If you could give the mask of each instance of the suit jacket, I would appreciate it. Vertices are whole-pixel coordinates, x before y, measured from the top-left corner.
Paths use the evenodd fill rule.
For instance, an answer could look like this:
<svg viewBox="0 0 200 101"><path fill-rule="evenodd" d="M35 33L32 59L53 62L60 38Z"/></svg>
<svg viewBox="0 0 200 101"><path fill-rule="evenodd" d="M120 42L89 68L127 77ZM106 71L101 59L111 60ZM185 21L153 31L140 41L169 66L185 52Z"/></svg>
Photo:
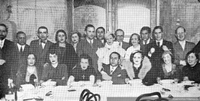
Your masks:
<svg viewBox="0 0 200 101"><path fill-rule="evenodd" d="M122 48L125 50L130 46L129 43L123 41L122 44Z"/></svg>
<svg viewBox="0 0 200 101"><path fill-rule="evenodd" d="M79 56L84 53L84 54L88 54L92 59L93 66L96 72L98 71L97 66L97 61L98 57L96 53L97 49L103 47L103 45L99 40L95 39L93 39L93 45L92 47L86 39L84 39L80 41L77 46L77 52L78 56Z"/></svg>
<svg viewBox="0 0 200 101"><path fill-rule="evenodd" d="M185 58L186 54L194 48L195 44L191 42L186 41L185 47L184 51L182 48L179 42L178 41L173 44L174 49L175 63L176 65L180 65L181 67L180 62L180 60L185 60Z"/></svg>
<svg viewBox="0 0 200 101"><path fill-rule="evenodd" d="M103 71L107 73L108 75L112 77L113 84L125 84L125 79L127 76L126 70L125 69L121 69L121 68L119 65L111 75L110 72L110 64L108 65L104 65L103 67Z"/></svg>
<svg viewBox="0 0 200 101"><path fill-rule="evenodd" d="M11 66L13 65L11 65L13 62L13 50L14 44L13 42L6 39L5 40L4 44L2 48L3 49L0 49L1 60L2 59L6 61L3 65L0 65L0 90L3 90L3 92L1 92L2 94L6 93L6 92L8 88L7 83L9 81L7 81L11 74Z"/></svg>
<svg viewBox="0 0 200 101"><path fill-rule="evenodd" d="M151 64L152 62L152 67L151 72L153 73L152 77L153 75L153 79L154 79L160 75L159 73L161 73L162 69L161 70L162 62L162 55L164 52L163 48L162 50L163 45L164 45L169 49L172 54L173 54L174 49L173 48L172 42L171 42L164 40L163 39L163 43L162 46L159 47L156 43L156 41L154 41L147 46L148 47L148 51L147 52L149 52L152 47L153 49L154 47L155 51L150 58ZM145 53L147 54L149 53Z"/></svg>
<svg viewBox="0 0 200 101"><path fill-rule="evenodd" d="M141 52L142 50L144 56L145 54L147 57L147 54L146 54L148 50L148 47L147 46L154 41L152 40L154 39L148 39L150 40L149 43L145 44L144 44L142 39L140 42Z"/></svg>
<svg viewBox="0 0 200 101"><path fill-rule="evenodd" d="M12 73L12 77L15 77L18 70L19 70L19 66L20 67L25 64L26 64L27 60L27 57L29 53L29 50L30 46L26 44L22 53L20 53L20 51L18 50L20 50L17 45L17 43L14 44L14 49L13 50L14 54L12 55L14 55L13 60L11 71Z"/></svg>
<svg viewBox="0 0 200 101"><path fill-rule="evenodd" d="M200 41L199 41L192 50L193 51L199 55L199 59L200 57Z"/></svg>
<svg viewBox="0 0 200 101"><path fill-rule="evenodd" d="M30 52L36 55L37 61L36 62L39 67L38 72L40 74L41 74L43 69L43 65L46 63L47 59L48 55L47 57L47 53L49 49L49 48L52 44L53 43L47 40L46 44L43 50L42 47L40 45L40 40L38 39L39 40L35 40L31 41L30 46Z"/></svg>
<svg viewBox="0 0 200 101"><path fill-rule="evenodd" d="M64 64L67 65L68 71L70 73L73 67L77 64L78 60L78 57L75 51L73 46L71 44L67 43L66 42L65 51L64 53L61 52L61 48L60 48L58 43L54 43L56 44L51 45L49 49L56 49L57 50L59 54L58 55L58 60L60 64Z"/></svg>

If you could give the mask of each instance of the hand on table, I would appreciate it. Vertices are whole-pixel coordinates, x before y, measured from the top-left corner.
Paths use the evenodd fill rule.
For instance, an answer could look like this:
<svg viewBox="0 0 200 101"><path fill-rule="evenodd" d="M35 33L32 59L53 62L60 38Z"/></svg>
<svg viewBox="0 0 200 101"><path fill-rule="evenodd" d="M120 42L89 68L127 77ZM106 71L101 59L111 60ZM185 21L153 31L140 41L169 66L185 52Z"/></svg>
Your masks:
<svg viewBox="0 0 200 101"><path fill-rule="evenodd" d="M189 79L186 75L183 79L183 81L189 81Z"/></svg>

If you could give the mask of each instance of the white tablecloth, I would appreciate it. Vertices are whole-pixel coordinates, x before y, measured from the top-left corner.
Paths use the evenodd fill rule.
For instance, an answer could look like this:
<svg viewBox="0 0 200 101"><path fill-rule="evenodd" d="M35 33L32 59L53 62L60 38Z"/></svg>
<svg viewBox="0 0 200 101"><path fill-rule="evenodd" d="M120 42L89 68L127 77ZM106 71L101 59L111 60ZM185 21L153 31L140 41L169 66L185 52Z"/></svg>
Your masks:
<svg viewBox="0 0 200 101"><path fill-rule="evenodd" d="M48 87L41 88L37 89L33 89L26 91L18 92L18 101L22 101L25 98L31 98L36 97L34 98L40 97L44 99L44 101L78 101L79 99L79 97L83 89L88 89L92 92L95 93L100 94L102 99L101 101L106 101L107 99L107 97L137 97L142 94L147 93L155 92L158 91L158 92L162 91L162 88L166 88L172 90L163 94L162 93L162 97L168 97L170 93L173 97L193 97L197 98L200 97L200 86L190 87L188 91L184 90L181 84L177 84L163 85L156 84L152 86L147 86L140 84L136 84L128 85L130 84L126 84L124 85L102 85L100 88L99 86L95 87L89 85L81 86L75 86L70 88L67 86ZM50 91L52 91L52 95L50 96L44 96ZM68 89L75 89L76 91L69 92Z"/></svg>

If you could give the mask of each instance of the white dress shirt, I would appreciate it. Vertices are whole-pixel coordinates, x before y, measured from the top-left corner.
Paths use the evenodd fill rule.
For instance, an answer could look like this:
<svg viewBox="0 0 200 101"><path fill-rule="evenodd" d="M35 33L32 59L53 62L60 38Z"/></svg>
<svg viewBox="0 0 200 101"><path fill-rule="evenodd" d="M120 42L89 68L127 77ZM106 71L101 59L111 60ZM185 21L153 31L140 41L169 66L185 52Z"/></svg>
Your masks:
<svg viewBox="0 0 200 101"><path fill-rule="evenodd" d="M162 39L159 41L156 40L156 46L158 42L160 42L160 46L159 46L160 48L163 44L163 39Z"/></svg>
<svg viewBox="0 0 200 101"><path fill-rule="evenodd" d="M180 44L183 50L185 49L186 40L185 42L185 40L183 41L179 41Z"/></svg>
<svg viewBox="0 0 200 101"><path fill-rule="evenodd" d="M5 39L1 40L0 41L0 48L3 48L5 40Z"/></svg>
<svg viewBox="0 0 200 101"><path fill-rule="evenodd" d="M115 70L116 70L117 66L114 67L110 65L110 75L112 75Z"/></svg>
<svg viewBox="0 0 200 101"><path fill-rule="evenodd" d="M23 52L24 51L25 45L21 45L17 43L18 49L20 53L20 51L21 47Z"/></svg>

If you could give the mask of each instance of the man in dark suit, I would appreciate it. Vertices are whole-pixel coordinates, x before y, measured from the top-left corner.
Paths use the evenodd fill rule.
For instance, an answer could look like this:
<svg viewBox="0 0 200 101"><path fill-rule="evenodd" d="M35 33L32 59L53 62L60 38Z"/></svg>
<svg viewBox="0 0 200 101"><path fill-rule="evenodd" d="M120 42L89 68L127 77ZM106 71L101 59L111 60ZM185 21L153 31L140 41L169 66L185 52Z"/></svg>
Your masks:
<svg viewBox="0 0 200 101"><path fill-rule="evenodd" d="M156 79L160 74L161 73L162 73L161 67L162 65L162 55L164 52L165 51L169 51L173 54L174 53L173 50L173 46L172 42L167 41L163 39L163 33L164 35L163 28L160 26L156 26L153 31L153 34L156 40L149 44L148 47L148 57L149 57L152 64L152 68L148 74L151 75L152 78L151 78L154 82L158 81ZM149 75L148 77L150 77Z"/></svg>
<svg viewBox="0 0 200 101"><path fill-rule="evenodd" d="M94 38L95 34L95 27L93 25L89 24L85 27L86 38L80 41L77 46L77 52L78 56L79 56L84 53L84 54L88 54L92 59L92 64L96 72L98 73L97 62L98 57L96 53L97 49L103 47L103 44L98 40Z"/></svg>
<svg viewBox="0 0 200 101"><path fill-rule="evenodd" d="M49 48L52 44L52 41L51 43L48 39L47 41L48 35L48 31L47 27L43 26L42 26L38 28L38 38L40 39L31 41L30 46L30 52L36 55L37 60L36 62L39 66L38 72L40 72L37 74L41 75L42 73L43 67L46 62L48 58L47 57L47 53L49 49Z"/></svg>
<svg viewBox="0 0 200 101"><path fill-rule="evenodd" d="M105 29L102 27L98 27L96 30L96 38L101 41L104 46L106 42L105 35Z"/></svg>
<svg viewBox="0 0 200 101"><path fill-rule="evenodd" d="M140 31L140 35L141 39L140 43L141 49L144 55L148 55L144 53L147 53L147 47L150 43L154 42L153 41L150 36L151 36L151 28L147 26L146 26L142 27L142 29Z"/></svg>
<svg viewBox="0 0 200 101"><path fill-rule="evenodd" d="M102 75L101 79L104 80L108 81L112 80L113 82L113 84L125 84L125 79L127 75L126 71L120 67L120 54L116 52L112 52L110 55L110 64L108 65L103 65L103 67L101 71L101 75ZM98 80L97 82L99 82Z"/></svg>
<svg viewBox="0 0 200 101"><path fill-rule="evenodd" d="M12 77L10 76L11 74L11 66L13 65L11 65L13 62L13 52L12 52L14 45L14 43L6 39L6 37L8 33L8 27L4 24L0 24L0 93L4 94L3 95L8 92L6 92L8 88L8 78Z"/></svg>
<svg viewBox="0 0 200 101"><path fill-rule="evenodd" d="M175 35L177 39L177 41L173 44L174 50L175 61L174 61L177 66L178 66L181 71L182 69L182 67L186 65L186 61L185 58L186 54L194 48L195 44L191 42L189 42L185 40L186 38L186 30L183 26L179 26L175 31Z"/></svg>
<svg viewBox="0 0 200 101"><path fill-rule="evenodd" d="M128 43L123 41L124 39L124 34L125 34L123 30L121 29L117 29L115 32L116 39L119 43L119 47L120 46L124 49L126 50L129 46L129 44Z"/></svg>
<svg viewBox="0 0 200 101"><path fill-rule="evenodd" d="M29 50L30 46L26 44L26 34L24 32L20 31L16 33L16 39L17 39L15 44L14 45L14 50L13 48L14 55L13 53L14 57L13 62L11 70L12 76L13 79L15 84L18 85L19 81L18 83L16 79L17 72L20 68L22 66L26 64L27 55L29 54Z"/></svg>

